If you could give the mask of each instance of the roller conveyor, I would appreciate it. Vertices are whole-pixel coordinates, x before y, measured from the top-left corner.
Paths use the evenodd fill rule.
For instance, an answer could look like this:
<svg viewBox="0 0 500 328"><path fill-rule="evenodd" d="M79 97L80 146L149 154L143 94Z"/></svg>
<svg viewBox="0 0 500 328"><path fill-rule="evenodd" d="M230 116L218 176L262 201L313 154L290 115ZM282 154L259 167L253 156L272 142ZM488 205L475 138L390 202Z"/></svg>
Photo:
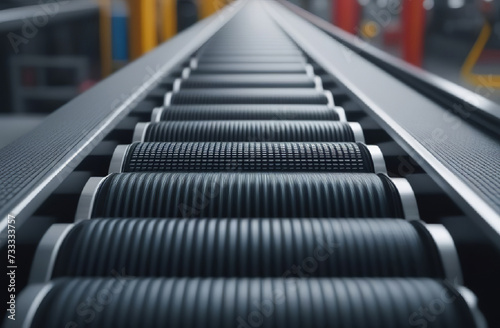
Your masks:
<svg viewBox="0 0 500 328"><path fill-rule="evenodd" d="M332 172L385 173L385 166L381 152L376 146L368 147L360 143L310 143L306 142L298 143L242 142L170 142L148 143L144 142L119 147L115 150L109 172L138 172L171 171L222 171L226 170L241 171L281 171Z"/></svg>
<svg viewBox="0 0 500 328"><path fill-rule="evenodd" d="M445 278L441 263L436 242L423 224L399 219L299 219L244 218L240 219L139 219L127 219L101 219L85 220L75 225L63 238L60 254L51 268L48 263L40 263L40 267L53 277L85 276L90 277L104 277L115 268L124 268L129 275L141 276L232 277L281 277L293 264L302 265L304 274L327 277L422 277ZM317 254L319 261L317 270L310 269L315 263L308 259L308 254ZM153 248L159 253L152 258L149 254ZM111 234L116 234L117 238L106 238ZM213 265L203 265L202 262L213 262ZM33 279L42 274L36 271ZM55 230L66 228L58 225ZM303 230L311 231L304 236ZM224 263L235 263L229 266Z"/></svg>
<svg viewBox="0 0 500 328"><path fill-rule="evenodd" d="M260 56L253 56L243 55L235 57L236 56L230 56L226 54L223 54L219 56L205 56L202 58L198 58L197 61L199 63L258 63L304 63L306 62L305 58L301 55L294 55L268 56L264 57Z"/></svg>
<svg viewBox="0 0 500 328"><path fill-rule="evenodd" d="M167 322L172 327L195 327L206 326L208 321L211 327L242 327L261 324L262 327L305 327L311 325L315 327L329 327L336 322L335 327L350 328L363 328L375 321L384 326L396 325L400 327L408 324L408 313L415 324L420 318L418 312L411 312L428 300L443 297L449 304L447 310L432 323L437 326L456 327L474 327L474 319L468 311L467 305L460 297L455 287L430 279L342 279L328 278L299 280L293 285L283 279L261 278L228 278L224 279L208 278L162 278L127 278L126 282L112 278L101 278L95 279L75 278L71 279L55 279L49 290L43 291L46 295L41 301L33 322L37 327L57 327L69 322L78 325L87 324L88 315L75 318L68 314L67 309L76 307L89 295L104 290L119 301L112 302L92 320L93 326L104 327L116 326L123 327L162 327ZM252 300L256 300L273 319L271 323L263 325L263 316L251 310L251 317L247 319L247 310L253 306ZM113 313L122 313L118 317ZM344 298L351 301L344 303Z"/></svg>
<svg viewBox="0 0 500 328"><path fill-rule="evenodd" d="M302 63L274 63L270 64L266 63L242 63L234 64L230 63L218 64L204 64L202 63L197 66L196 70L191 71L192 75L205 74L267 74L307 74L307 67ZM249 54L245 51L240 54Z"/></svg>
<svg viewBox="0 0 500 328"><path fill-rule="evenodd" d="M250 120L242 121L238 120L210 121L171 121L167 121L137 124L134 134L134 141L149 142L199 141L216 142L230 141L237 142L251 141L274 142L291 141L318 142L364 142L364 137L361 126L356 123L326 121L311 121L297 120L293 121L281 120L268 121L256 120ZM171 108L167 112L158 114L162 117L167 114L173 115ZM214 112L212 116L220 116L219 112ZM203 116L208 117L209 113L203 112ZM330 118L335 118L335 115L330 115ZM328 114L323 116L328 119ZM186 114L184 111L178 114ZM236 116L239 112L233 112ZM332 110L330 113L335 114Z"/></svg>
<svg viewBox="0 0 500 328"><path fill-rule="evenodd" d="M295 75L291 74L244 74L240 75L206 74L208 75L191 76L189 79L184 81L180 79L178 87L184 89L217 88L250 88L254 87L259 88L283 88L287 87L294 88L322 88L322 85L318 84L312 77L302 74ZM317 82L321 81L318 77Z"/></svg>
<svg viewBox="0 0 500 328"><path fill-rule="evenodd" d="M222 104L220 105L207 105L203 107L198 105L182 106L177 106L173 105L166 107L159 107L152 112L152 121L202 120L271 120L280 122L284 120L336 120L345 119L345 114L341 108L337 107L330 107L323 105L281 105L277 104L272 106L268 104L252 105L239 105L235 104L227 105Z"/></svg>
<svg viewBox="0 0 500 328"><path fill-rule="evenodd" d="M236 88L234 89L195 89L181 90L177 92L169 93L165 96L165 106L174 105L190 105L205 104L209 105L236 104L264 104L268 105L273 104L299 104L322 105L334 106L332 94L328 91L318 92L317 90L304 88L296 89L246 89Z"/></svg>
<svg viewBox="0 0 500 328"><path fill-rule="evenodd" d="M78 147L90 150L77 164L71 164L77 154L59 156L68 175L57 183L61 185L35 207L33 217L46 218L38 232L26 285L17 299L17 321L5 319L5 327L369 327L488 327L482 311L490 315L488 306L479 309L475 292L487 303L480 285L463 265L465 247L458 228L449 222L462 221L459 202L450 200L451 193L431 182L429 171L419 160L418 152L400 148L395 141L406 133L386 133L381 122L363 113L378 110L378 98L362 98L354 85L342 82L343 73L332 69L321 53L315 55L310 49L318 36L305 39L295 32L290 11L270 1L238 1L226 8L222 20L209 19L185 32L187 37L203 36L203 41L182 43L178 37L164 45L175 44L167 58L163 52L146 57L167 65L154 74L153 82L144 82L121 102L110 98L110 108L120 108L101 118L97 107L92 123L109 122L94 130L89 122L73 135L93 134L93 140L79 140ZM79 119L61 111L55 114L62 120ZM68 149L69 145L49 144L54 150Z"/></svg>
<svg viewBox="0 0 500 328"><path fill-rule="evenodd" d="M404 217L408 219L418 219L410 186L404 179L391 179L384 175L353 173L348 175L337 173L237 173L229 171L212 173L124 173L112 174L102 179L98 178L90 179L83 192L76 219L87 219L93 217L220 217L365 217Z"/></svg>

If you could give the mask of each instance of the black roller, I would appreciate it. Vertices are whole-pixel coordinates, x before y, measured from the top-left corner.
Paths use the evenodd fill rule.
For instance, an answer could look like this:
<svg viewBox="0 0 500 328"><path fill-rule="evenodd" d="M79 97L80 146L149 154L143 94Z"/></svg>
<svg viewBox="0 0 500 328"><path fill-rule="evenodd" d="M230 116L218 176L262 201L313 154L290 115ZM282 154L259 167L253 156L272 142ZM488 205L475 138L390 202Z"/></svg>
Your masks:
<svg viewBox="0 0 500 328"><path fill-rule="evenodd" d="M259 74L265 73L274 74L306 74L306 65L303 63L232 63L208 64L200 63L196 69L190 73L194 75L203 74L244 74L248 73Z"/></svg>
<svg viewBox="0 0 500 328"><path fill-rule="evenodd" d="M292 55L272 56L268 56L232 55L226 55L214 56L207 56L198 58L198 63L202 64L205 63L305 63L305 58L301 55Z"/></svg>
<svg viewBox="0 0 500 328"><path fill-rule="evenodd" d="M202 53L203 57L215 57L228 55L235 56L255 56L253 57L264 56L266 57L271 56L286 56L288 55L299 56L303 54L300 50L293 49L271 48L273 47L265 48L261 48L257 49L249 47L238 48L236 47L230 47L222 48L215 49L208 49ZM241 39L238 43L243 45L244 41Z"/></svg>
<svg viewBox="0 0 500 328"><path fill-rule="evenodd" d="M167 97L165 105L208 104L299 104L322 105L327 105L330 101L323 92L319 92L313 89L297 89L293 88L287 89L286 88L272 89L265 88L263 89L241 89L236 88L232 89L197 89L183 90L173 93L169 93L171 100Z"/></svg>
<svg viewBox="0 0 500 328"><path fill-rule="evenodd" d="M361 218L380 217L403 217L402 207L398 192L392 182L386 176L373 174L313 173L227 173L125 173L111 174L101 182L97 192L91 217L217 217L221 218L258 217L356 217Z"/></svg>
<svg viewBox="0 0 500 328"><path fill-rule="evenodd" d="M351 277L428 277L445 278L439 256L434 242L421 224L395 219L253 219L106 219L85 220L74 227L63 242L54 267L53 276L110 276L115 268L121 268L130 275L137 276L237 277L280 277L289 270L299 267L300 273L308 276Z"/></svg>
<svg viewBox="0 0 500 328"><path fill-rule="evenodd" d="M357 136L348 122L321 121L278 121L179 121L151 123L146 128L143 141L149 142L172 141L263 141L271 142L282 141L350 142L359 141L361 136Z"/></svg>
<svg viewBox="0 0 500 328"><path fill-rule="evenodd" d="M294 75L296 74L242 74L224 75L220 74L212 75L194 75L181 82L181 89L225 88L315 88L315 81L309 76L302 74Z"/></svg>
<svg viewBox="0 0 500 328"><path fill-rule="evenodd" d="M226 38L222 38L218 40L212 40L205 45L200 51L201 55L205 56L213 51L217 52L222 51L235 51L239 52L244 51L257 52L265 50L266 51L287 51L288 53L292 53L298 51L297 46L289 40L282 38L273 38L269 39L252 37L246 37L242 36L238 37L232 37L226 34Z"/></svg>
<svg viewBox="0 0 500 328"><path fill-rule="evenodd" d="M431 279L363 279L319 278L313 279L239 278L132 278L120 275L114 278L61 278L52 282L35 313L31 328L77 327L96 328L110 327L131 328L143 327L154 328L210 328L214 327L227 328L270 327L302 328L306 327L325 328L409 327L458 328L477 328L470 309L465 301L453 286ZM29 295L21 295L21 301Z"/></svg>
<svg viewBox="0 0 500 328"><path fill-rule="evenodd" d="M161 142L151 143L137 142L130 145L124 157L122 167L117 171L126 172L150 172L187 171L196 172L203 171L212 172L232 170L237 171L260 171L267 172L271 171L342 172L350 172L367 173L374 172L374 166L370 152L364 144L358 143L332 143L280 142Z"/></svg>
<svg viewBox="0 0 500 328"><path fill-rule="evenodd" d="M317 120L339 120L339 116L335 109L322 105L202 105L192 105L188 106L170 106L164 109L161 113L160 120L170 121L177 120L212 120L216 121L221 120Z"/></svg>
<svg viewBox="0 0 500 328"><path fill-rule="evenodd" d="M290 42L282 42L275 39L267 42L252 38L241 38L231 42L230 39L222 40L222 42L211 42L200 51L200 56L205 57L216 54L226 55L233 54L255 56L264 53L272 55L274 54L293 55L303 54L295 45Z"/></svg>

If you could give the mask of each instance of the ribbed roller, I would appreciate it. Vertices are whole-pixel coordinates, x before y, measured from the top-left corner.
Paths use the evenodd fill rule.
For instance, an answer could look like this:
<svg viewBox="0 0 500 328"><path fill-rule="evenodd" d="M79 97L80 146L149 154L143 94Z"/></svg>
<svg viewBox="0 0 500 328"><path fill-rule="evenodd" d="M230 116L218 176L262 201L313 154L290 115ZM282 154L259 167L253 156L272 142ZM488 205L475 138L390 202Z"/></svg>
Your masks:
<svg viewBox="0 0 500 328"><path fill-rule="evenodd" d="M286 35L282 33L279 37L267 38L263 36L261 38L254 36L255 37L247 36L248 37L231 35L225 35L226 39L221 34L219 40L213 39L204 46L200 51L201 56L206 56L212 53L217 53L221 52L228 53L237 53L246 52L250 54L259 53L269 51L283 52L287 54L293 54L300 51L293 43L286 39Z"/></svg>
<svg viewBox="0 0 500 328"><path fill-rule="evenodd" d="M256 49L250 45L243 47L245 44L245 40L239 40L239 42L235 42L242 46L242 48L232 47L223 47L208 49L202 52L203 57L220 56L228 55L239 56L282 56L291 55L298 56L303 54L300 50L289 47L288 49L271 47L267 48L260 48Z"/></svg>
<svg viewBox="0 0 500 328"><path fill-rule="evenodd" d="M219 55L237 55L250 56L267 55L271 56L273 55L277 56L286 55L301 55L302 53L296 46L289 42L284 40L279 40L275 38L267 40L263 38L262 43L256 38L247 38L243 37L234 39L229 36L226 40L221 40L221 42L210 42L200 50L200 55L204 57Z"/></svg>
<svg viewBox="0 0 500 328"><path fill-rule="evenodd" d="M171 102L164 105L209 104L300 104L325 105L329 103L328 99L324 93L311 89L286 89L281 88L277 89L241 89L236 88L232 89L193 89L183 90L171 94Z"/></svg>
<svg viewBox="0 0 500 328"><path fill-rule="evenodd" d="M236 142L241 141L265 141L269 142L278 141L316 141L347 142L358 141L350 125L346 122L318 121L175 121L173 122L159 122L148 125L144 135L144 141L232 141Z"/></svg>
<svg viewBox="0 0 500 328"><path fill-rule="evenodd" d="M160 119L168 121L175 120L339 120L339 115L335 110L324 105L203 105L191 105L189 106L169 106L162 111Z"/></svg>
<svg viewBox="0 0 500 328"><path fill-rule="evenodd" d="M83 221L73 228L62 245L54 269L54 276L110 276L114 268L122 268L131 276L245 277L279 277L295 267L300 267L300 271L311 276L348 277L435 277L444 278L440 261L435 245L420 223L413 223L400 219L253 219L99 219Z"/></svg>
<svg viewBox="0 0 500 328"><path fill-rule="evenodd" d="M360 218L379 217L403 217L399 194L387 176L373 174L313 173L237 173L129 173L111 174L101 182L95 201L91 217L223 217L227 218L254 217L356 217Z"/></svg>
<svg viewBox="0 0 500 328"><path fill-rule="evenodd" d="M304 74L295 75L293 74L261 74L221 75L197 75L189 77L187 80L182 81L181 88L184 89L222 88L315 88L315 81L310 77Z"/></svg>
<svg viewBox="0 0 500 328"><path fill-rule="evenodd" d="M231 63L226 63L222 64L200 64L191 74L195 75L202 74L242 74L249 73L260 74L264 73L275 74L283 73L292 74L306 74L305 64L301 63L239 63L235 64Z"/></svg>
<svg viewBox="0 0 500 328"><path fill-rule="evenodd" d="M286 52L289 54L293 54L296 52L301 52L293 42L286 38L286 34L281 34L274 37L269 37L261 36L261 39L257 36L252 36L232 35L226 34L225 36L219 35L219 39L215 38L213 39L201 48L200 53L202 56L206 56L211 53L223 51L230 52L243 52L247 51L251 54L255 53L259 53L263 51L273 51Z"/></svg>
<svg viewBox="0 0 500 328"><path fill-rule="evenodd" d="M223 328L247 327L299 328L310 327L314 328L421 327L425 324L434 328L476 328L471 312L463 298L451 285L430 279L350 279L320 278L316 279L238 278L131 278L118 275L114 278L63 278L55 280L36 312L31 327L36 328L72 327L169 328L189 328L218 327ZM434 315L428 311L430 307L440 314Z"/></svg>
<svg viewBox="0 0 500 328"><path fill-rule="evenodd" d="M269 37L261 36L261 39L257 36L239 36L226 34L225 36L219 35L219 40L213 39L209 42L200 50L200 53L203 57L213 53L246 53L252 55L256 53L267 52L282 52L286 54L302 53L289 39L286 39L285 33L275 37Z"/></svg>
<svg viewBox="0 0 500 328"><path fill-rule="evenodd" d="M335 143L279 142L159 142L153 143L137 142L130 145L121 168L123 172L186 171L196 172L201 171L213 172L226 170L241 171L305 171L316 172L320 171L329 172L359 172L367 173L374 172L374 167L371 155L366 146L360 143Z"/></svg>
<svg viewBox="0 0 500 328"><path fill-rule="evenodd" d="M231 55L226 54L218 56L205 56L197 58L198 63L305 63L305 58L301 55L292 55L270 56L261 56L239 55Z"/></svg>

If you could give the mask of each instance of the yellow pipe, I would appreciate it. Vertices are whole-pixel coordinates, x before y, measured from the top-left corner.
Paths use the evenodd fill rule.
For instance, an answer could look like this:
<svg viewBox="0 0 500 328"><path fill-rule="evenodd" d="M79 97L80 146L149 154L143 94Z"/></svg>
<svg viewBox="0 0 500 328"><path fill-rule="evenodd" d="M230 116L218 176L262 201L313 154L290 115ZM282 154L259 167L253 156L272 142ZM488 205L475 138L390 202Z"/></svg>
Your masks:
<svg viewBox="0 0 500 328"><path fill-rule="evenodd" d="M156 0L129 0L129 19L130 49L131 59L135 59L152 49L156 47L158 41L156 19Z"/></svg>
<svg viewBox="0 0 500 328"><path fill-rule="evenodd" d="M470 83L476 86L480 86L496 88L500 88L500 75L484 75L474 74L473 70L490 37L492 32L492 28L489 22L485 22L482 28L478 38L473 46L464 63L461 69L461 74L464 79Z"/></svg>
<svg viewBox="0 0 500 328"><path fill-rule="evenodd" d="M177 0L160 0L160 15L161 41L165 41L174 36L177 32Z"/></svg>
<svg viewBox="0 0 500 328"><path fill-rule="evenodd" d="M98 0L99 10L99 19L100 41L101 72L103 78L111 74L112 70L112 42L111 19L111 0Z"/></svg>

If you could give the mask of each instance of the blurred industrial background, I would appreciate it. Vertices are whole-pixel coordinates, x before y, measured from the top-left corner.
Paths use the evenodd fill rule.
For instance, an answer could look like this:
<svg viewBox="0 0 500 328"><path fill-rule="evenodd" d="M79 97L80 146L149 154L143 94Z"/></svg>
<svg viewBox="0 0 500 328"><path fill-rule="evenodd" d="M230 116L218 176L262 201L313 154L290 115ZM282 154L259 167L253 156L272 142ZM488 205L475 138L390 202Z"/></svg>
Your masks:
<svg viewBox="0 0 500 328"><path fill-rule="evenodd" d="M0 4L0 28L2 36L0 46L0 104L0 147L10 142L35 126L48 114L124 65L145 53L189 26L222 8L230 0L2 0ZM496 102L500 102L500 1L496 0L291 0L296 4L342 29L362 39L377 48L457 84L461 85Z"/></svg>
<svg viewBox="0 0 500 328"><path fill-rule="evenodd" d="M496 102L500 102L500 1L496 0L334 0L330 1L320 0L293 0L294 3L344 30L357 36L372 45L407 62L469 89Z"/></svg>

